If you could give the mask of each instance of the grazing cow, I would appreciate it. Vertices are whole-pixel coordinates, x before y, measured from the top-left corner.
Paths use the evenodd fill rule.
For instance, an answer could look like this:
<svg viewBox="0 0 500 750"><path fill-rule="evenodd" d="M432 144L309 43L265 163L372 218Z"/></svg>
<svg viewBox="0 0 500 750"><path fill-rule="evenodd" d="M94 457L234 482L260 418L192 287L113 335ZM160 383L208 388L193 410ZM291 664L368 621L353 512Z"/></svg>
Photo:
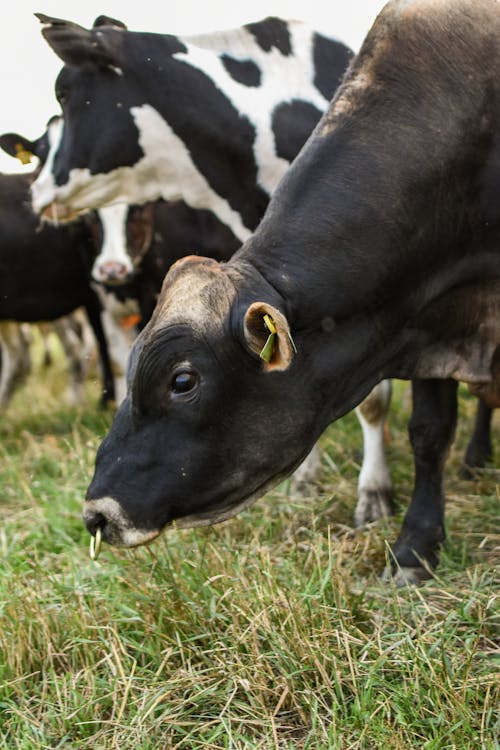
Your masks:
<svg viewBox="0 0 500 750"><path fill-rule="evenodd" d="M467 382L492 406L500 405L500 161L498 133L500 114L500 10L496 0L391 0L378 17L333 102L278 187L256 232L226 264L193 257L181 260L169 270L153 317L136 341L130 359L127 396L99 450L84 513L88 528L114 544L137 545L155 538L169 523L192 526L222 521L247 506L298 465L326 426L359 403L376 383L385 378L413 378L414 409L409 428L416 468L414 493L393 551L397 581L420 580L436 562L444 533L443 463L455 429L457 380Z"/></svg>

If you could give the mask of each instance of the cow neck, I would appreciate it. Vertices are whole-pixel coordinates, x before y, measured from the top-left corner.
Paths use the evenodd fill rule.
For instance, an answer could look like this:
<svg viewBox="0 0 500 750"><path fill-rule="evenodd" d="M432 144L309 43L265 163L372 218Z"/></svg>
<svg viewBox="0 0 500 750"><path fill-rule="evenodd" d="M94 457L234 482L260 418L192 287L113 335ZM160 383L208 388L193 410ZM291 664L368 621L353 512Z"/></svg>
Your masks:
<svg viewBox="0 0 500 750"><path fill-rule="evenodd" d="M478 189L481 179L481 167L488 164L499 116L489 63L491 32L485 19L497 23L494 7L479 3L469 6L475 29L471 34L469 16L457 15L453 24L442 15L442 4L429 4L428 13L405 12L406 4L389 3L374 25L330 107L276 189L267 210L253 237L245 243L238 256L255 265L265 279L280 293L294 313L299 327L313 325L327 315L339 321L365 312L377 316L385 309L386 326L394 311L400 324L418 313L422 305L448 290L450 284L469 284L472 271L466 260L472 245L483 232L485 216ZM490 241L500 221L495 207L495 218L488 217ZM447 274L448 267L461 267L454 279Z"/></svg>
<svg viewBox="0 0 500 750"><path fill-rule="evenodd" d="M379 318L386 328L394 316L398 328L439 295L446 293L453 286L470 283L479 254L483 253L488 267L497 261L491 246L498 222L480 230L481 210L474 192L475 174L462 176L449 153L440 153L443 177L436 178L432 160L409 163L404 158L404 143L393 138L392 149L386 148L387 138L379 136L378 152L385 156L377 163L370 144L377 140L374 125L370 142L364 132L357 138L341 129L326 136L317 135L310 140L279 185L257 230L234 257L255 267L263 278L286 300L287 308L299 328L311 326L328 316L337 321L363 315ZM475 163L484 163L487 144L474 144ZM468 251L474 242L475 257ZM426 143L416 144L424 153Z"/></svg>

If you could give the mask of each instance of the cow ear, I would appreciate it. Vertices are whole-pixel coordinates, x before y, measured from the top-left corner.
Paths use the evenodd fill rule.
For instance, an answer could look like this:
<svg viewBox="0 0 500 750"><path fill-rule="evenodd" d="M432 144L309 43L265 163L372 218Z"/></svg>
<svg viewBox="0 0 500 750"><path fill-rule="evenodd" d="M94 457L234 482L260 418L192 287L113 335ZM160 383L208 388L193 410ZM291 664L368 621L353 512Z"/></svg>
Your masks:
<svg viewBox="0 0 500 750"><path fill-rule="evenodd" d="M7 154L20 160L22 164L29 164L34 156L35 147L33 142L16 133L6 133L1 135L0 136L0 146Z"/></svg>
<svg viewBox="0 0 500 750"><path fill-rule="evenodd" d="M121 21L105 15L100 15L94 20L93 28L96 28L104 26L111 26L125 30L127 30L127 26Z"/></svg>
<svg viewBox="0 0 500 750"><path fill-rule="evenodd" d="M114 46L104 33L98 28L94 30L88 30L74 23L60 19L53 18L37 12L36 15L43 25L42 34L50 46L65 64L72 66L80 66L86 63L92 63L98 66L118 65Z"/></svg>
<svg viewBox="0 0 500 750"><path fill-rule="evenodd" d="M278 309L267 303L261 302L254 302L247 309L244 318L244 334L246 343L250 350L259 356L263 361L264 372L283 371L288 368L296 351L291 335L287 319Z"/></svg>

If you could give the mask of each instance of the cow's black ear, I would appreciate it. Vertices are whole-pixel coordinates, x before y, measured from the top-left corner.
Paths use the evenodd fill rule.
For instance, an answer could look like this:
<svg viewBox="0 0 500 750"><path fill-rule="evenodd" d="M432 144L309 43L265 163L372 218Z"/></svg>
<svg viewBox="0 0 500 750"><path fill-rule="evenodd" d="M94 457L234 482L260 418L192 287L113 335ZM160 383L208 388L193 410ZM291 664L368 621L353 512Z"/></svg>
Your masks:
<svg viewBox="0 0 500 750"><path fill-rule="evenodd" d="M267 303L261 302L253 302L246 311L244 318L244 335L246 343L249 349L263 360L263 370L267 372L287 370L292 360L295 350L287 319L278 309Z"/></svg>
<svg viewBox="0 0 500 750"><path fill-rule="evenodd" d="M33 141L30 140L16 133L7 133L0 135L0 147L9 155L19 159L24 164L29 164L34 156L35 147Z"/></svg>
<svg viewBox="0 0 500 750"><path fill-rule="evenodd" d="M89 30L71 22L50 17L43 14L35 14L44 26L42 30L42 34L50 46L63 62L71 66L80 66L84 64L92 63L98 66L115 66L119 65L116 53L116 47L113 40L99 29Z"/></svg>

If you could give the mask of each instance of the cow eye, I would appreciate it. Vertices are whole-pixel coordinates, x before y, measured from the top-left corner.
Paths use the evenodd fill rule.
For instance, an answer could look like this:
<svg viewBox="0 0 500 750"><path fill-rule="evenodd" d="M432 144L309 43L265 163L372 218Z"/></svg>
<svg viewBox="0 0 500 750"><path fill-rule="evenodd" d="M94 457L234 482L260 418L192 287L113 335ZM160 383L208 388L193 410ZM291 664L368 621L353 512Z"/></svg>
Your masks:
<svg viewBox="0 0 500 750"><path fill-rule="evenodd" d="M175 374L172 379L171 389L174 395L181 395L192 391L198 383L198 374L189 370L182 370Z"/></svg>

